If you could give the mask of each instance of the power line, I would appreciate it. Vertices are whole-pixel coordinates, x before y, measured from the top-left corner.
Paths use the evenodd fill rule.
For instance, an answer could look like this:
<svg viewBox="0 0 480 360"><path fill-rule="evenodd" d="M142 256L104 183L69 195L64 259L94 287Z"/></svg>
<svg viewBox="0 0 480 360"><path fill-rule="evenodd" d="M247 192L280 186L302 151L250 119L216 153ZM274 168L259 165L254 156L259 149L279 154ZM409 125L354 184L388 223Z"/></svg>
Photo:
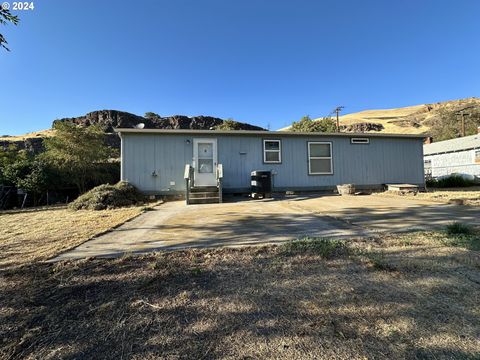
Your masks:
<svg viewBox="0 0 480 360"><path fill-rule="evenodd" d="M339 115L339 114L344 108L344 106L337 106L331 113L331 114L335 112L336 114L336 131L339 132L340 132Z"/></svg>

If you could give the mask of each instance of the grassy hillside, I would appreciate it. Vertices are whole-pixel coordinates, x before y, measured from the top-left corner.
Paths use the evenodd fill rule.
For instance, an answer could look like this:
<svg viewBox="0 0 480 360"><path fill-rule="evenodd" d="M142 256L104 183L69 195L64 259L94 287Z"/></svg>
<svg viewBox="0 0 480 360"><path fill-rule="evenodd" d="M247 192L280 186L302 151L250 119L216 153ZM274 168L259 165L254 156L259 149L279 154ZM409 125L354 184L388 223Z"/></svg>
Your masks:
<svg viewBox="0 0 480 360"><path fill-rule="evenodd" d="M398 108L389 109L369 110L348 114L339 117L341 125L350 125L362 123L374 123L383 125L384 129L380 132L387 133L420 134L428 133L432 125L438 120L441 113L444 112L454 113L466 109L466 113L472 109L480 110L480 98L469 98L464 99L456 100ZM288 130L288 127L279 130Z"/></svg>
<svg viewBox="0 0 480 360"><path fill-rule="evenodd" d="M0 135L0 141L4 140L5 141L17 141L31 138L52 136L54 132L51 128L47 130L43 130L29 133L21 135Z"/></svg>

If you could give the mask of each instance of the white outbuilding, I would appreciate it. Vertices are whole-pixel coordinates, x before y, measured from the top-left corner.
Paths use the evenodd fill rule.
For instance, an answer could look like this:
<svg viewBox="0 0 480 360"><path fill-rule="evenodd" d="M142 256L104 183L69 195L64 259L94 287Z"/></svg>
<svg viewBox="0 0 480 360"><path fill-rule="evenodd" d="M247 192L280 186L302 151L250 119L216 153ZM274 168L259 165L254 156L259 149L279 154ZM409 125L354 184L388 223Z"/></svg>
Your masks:
<svg viewBox="0 0 480 360"><path fill-rule="evenodd" d="M425 173L427 177L437 178L452 175L460 175L469 178L475 178L480 179L480 126L479 131L476 135L467 136L444 141L436 142L424 145L424 165Z"/></svg>

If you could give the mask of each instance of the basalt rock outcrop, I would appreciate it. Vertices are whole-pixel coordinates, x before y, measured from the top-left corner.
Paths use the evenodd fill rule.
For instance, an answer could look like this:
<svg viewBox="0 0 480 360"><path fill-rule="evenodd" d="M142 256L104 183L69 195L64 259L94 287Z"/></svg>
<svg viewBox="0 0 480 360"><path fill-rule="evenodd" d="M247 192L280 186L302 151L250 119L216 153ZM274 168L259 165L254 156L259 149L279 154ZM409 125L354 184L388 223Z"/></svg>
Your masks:
<svg viewBox="0 0 480 360"><path fill-rule="evenodd" d="M7 150L13 147L17 150L26 150L33 153L40 153L43 149L43 137L35 137L33 138L27 138L20 140L0 140L0 150Z"/></svg>
<svg viewBox="0 0 480 360"><path fill-rule="evenodd" d="M126 112L114 110L100 110L88 113L84 116L58 119L53 121L52 128L56 123L63 122L69 122L77 125L86 127L94 125L100 126L106 134L105 139L106 144L115 148L120 148L120 138L113 132L114 128L133 128L143 123L145 129L181 129L212 130L224 124L224 120L219 118L208 116L195 116L191 117L180 115L168 116L164 117L157 115L145 117ZM13 147L19 150L26 150L33 153L40 153L43 149L43 137L38 135L34 137L26 137L22 139L16 139L9 140L8 137L3 137L0 141L0 149L6 150ZM265 130L263 128L245 123L235 122L234 130Z"/></svg>
<svg viewBox="0 0 480 360"><path fill-rule="evenodd" d="M208 130L212 130L223 124L224 120L219 118L208 116L196 116L190 117L182 115L166 116L167 117L155 116L144 117L129 113L115 110L101 110L88 113L83 116L72 118L67 118L56 120L53 122L69 122L83 126L99 125L107 133L113 132L113 128L132 128L143 122L145 129L185 129ZM263 128L245 123L238 123L240 128L237 130L264 130Z"/></svg>

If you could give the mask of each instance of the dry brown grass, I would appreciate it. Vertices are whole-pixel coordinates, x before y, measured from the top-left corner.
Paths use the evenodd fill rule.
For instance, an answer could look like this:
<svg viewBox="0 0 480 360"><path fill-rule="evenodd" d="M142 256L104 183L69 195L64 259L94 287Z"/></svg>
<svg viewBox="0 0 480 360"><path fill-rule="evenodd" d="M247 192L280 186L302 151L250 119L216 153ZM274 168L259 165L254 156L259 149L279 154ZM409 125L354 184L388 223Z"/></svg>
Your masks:
<svg viewBox="0 0 480 360"><path fill-rule="evenodd" d="M476 98L467 98L465 99L452 100L431 104L426 104L397 108L388 109L366 110L354 113L346 114L340 117L340 123L343 125L350 125L358 123L370 122L382 124L384 128L380 133L401 134L425 134L429 132L432 123L438 120L439 110L445 110L451 112L457 111L469 106L480 107L480 99ZM279 130L289 130L288 126ZM417 124L415 127L413 123Z"/></svg>
<svg viewBox="0 0 480 360"><path fill-rule="evenodd" d="M99 211L75 211L64 208L51 208L18 212L10 212L0 213L0 269L7 266L14 266L48 259L68 249L75 247L96 235L114 227L136 216L142 211L140 206L120 209Z"/></svg>
<svg viewBox="0 0 480 360"><path fill-rule="evenodd" d="M5 140L16 141L23 140L31 138L40 137L48 137L53 136L54 132L54 130L50 129L46 130L42 130L21 135L0 136L0 140Z"/></svg>
<svg viewBox="0 0 480 360"><path fill-rule="evenodd" d="M452 200L457 199L463 200L465 205L480 206L480 186L474 186L476 187L460 188L438 189L432 188L425 192L415 194L411 193L402 194L402 195L390 192L380 193L375 193L375 195L380 196L398 196L410 198L423 199L447 203Z"/></svg>
<svg viewBox="0 0 480 360"><path fill-rule="evenodd" d="M315 251L316 247L289 246L256 248L193 250L107 260L91 260L19 267L2 273L0 283L0 358L121 358L142 359L159 358L224 359L251 358L296 359L310 358L363 359L369 358L474 359L480 356L480 301L479 252L448 246L444 235L414 234L350 242L348 252L340 252L327 259Z"/></svg>
<svg viewBox="0 0 480 360"><path fill-rule="evenodd" d="M407 126L401 126L398 121L406 117L411 116L422 111L425 105L417 105L408 107L388 109L371 110L367 110L340 116L340 123L343 125L350 125L358 123L369 122L381 124L385 127L380 133L401 134L422 134L428 132L429 128L423 125L419 127ZM290 126L286 127L279 130L289 130ZM319 120L322 118L317 118L315 120Z"/></svg>

